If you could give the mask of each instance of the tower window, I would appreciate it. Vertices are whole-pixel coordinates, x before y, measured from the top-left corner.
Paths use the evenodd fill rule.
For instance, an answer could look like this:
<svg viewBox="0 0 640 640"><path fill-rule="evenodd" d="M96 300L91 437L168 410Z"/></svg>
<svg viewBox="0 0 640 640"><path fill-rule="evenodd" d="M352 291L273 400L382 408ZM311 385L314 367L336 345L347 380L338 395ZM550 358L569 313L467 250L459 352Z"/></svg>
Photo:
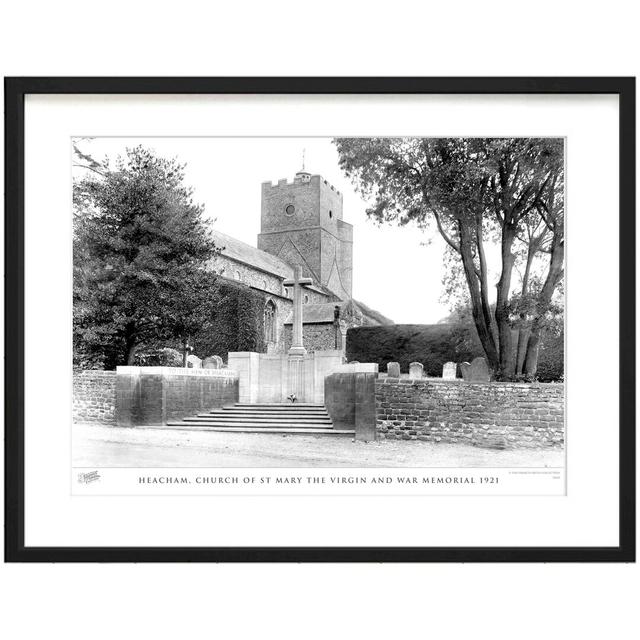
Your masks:
<svg viewBox="0 0 640 640"><path fill-rule="evenodd" d="M306 294L304 296L304 304L308 304L309 302L309 296L310 295Z"/></svg>
<svg viewBox="0 0 640 640"><path fill-rule="evenodd" d="M285 213L288 215L293 215L295 212L295 206L292 204L290 204L285 207Z"/></svg>
<svg viewBox="0 0 640 640"><path fill-rule="evenodd" d="M329 217L331 220L333 213L332 215L332 211L330 209L329 212Z"/></svg>

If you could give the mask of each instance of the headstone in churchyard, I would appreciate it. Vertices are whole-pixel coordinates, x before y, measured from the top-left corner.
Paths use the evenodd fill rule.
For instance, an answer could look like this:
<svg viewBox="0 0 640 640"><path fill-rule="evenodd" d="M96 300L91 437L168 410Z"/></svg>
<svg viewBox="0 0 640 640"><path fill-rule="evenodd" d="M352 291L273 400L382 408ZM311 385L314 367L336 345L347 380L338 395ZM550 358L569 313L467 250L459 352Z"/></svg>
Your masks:
<svg viewBox="0 0 640 640"><path fill-rule="evenodd" d="M214 355L205 358L202 362L202 368L207 369L218 369L222 368L223 362L222 358L218 355Z"/></svg>
<svg viewBox="0 0 640 640"><path fill-rule="evenodd" d="M456 379L456 370L457 366L455 362L446 362L443 366L442 379Z"/></svg>
<svg viewBox="0 0 640 640"><path fill-rule="evenodd" d="M196 356L192 354L187 357L187 367L190 368L199 369L202 367L202 363L201 359Z"/></svg>
<svg viewBox="0 0 640 640"><path fill-rule="evenodd" d="M461 375L465 381L470 381L470 377L471 365L469 362L464 362L460 364Z"/></svg>
<svg viewBox="0 0 640 640"><path fill-rule="evenodd" d="M400 364L397 362L389 362L387 365L387 373L388 377L400 378Z"/></svg>
<svg viewBox="0 0 640 640"><path fill-rule="evenodd" d="M480 357L476 357L472 362L470 368L470 382L490 382L490 371L485 359L486 358Z"/></svg>
<svg viewBox="0 0 640 640"><path fill-rule="evenodd" d="M423 370L424 368L421 362L412 362L409 366L409 377L413 379L418 379L423 377Z"/></svg>

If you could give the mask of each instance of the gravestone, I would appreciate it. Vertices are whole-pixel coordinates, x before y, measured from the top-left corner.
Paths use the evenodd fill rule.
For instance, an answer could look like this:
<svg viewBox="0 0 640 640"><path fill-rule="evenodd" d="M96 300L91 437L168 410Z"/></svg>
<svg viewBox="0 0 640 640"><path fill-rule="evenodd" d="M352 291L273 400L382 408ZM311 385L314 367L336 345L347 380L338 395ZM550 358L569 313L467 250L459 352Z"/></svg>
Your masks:
<svg viewBox="0 0 640 640"><path fill-rule="evenodd" d="M490 382L490 371L485 359L482 357L477 357L472 362L470 366L470 375L469 382Z"/></svg>
<svg viewBox="0 0 640 640"><path fill-rule="evenodd" d="M223 365L223 361L221 357L217 355L213 355L205 358L202 363L202 368L207 369L220 369Z"/></svg>
<svg viewBox="0 0 640 640"><path fill-rule="evenodd" d="M400 364L397 362L389 362L387 365L387 373L388 377L400 378Z"/></svg>
<svg viewBox="0 0 640 640"><path fill-rule="evenodd" d="M471 364L468 362L464 362L460 364L461 375L465 381L470 381L470 376Z"/></svg>
<svg viewBox="0 0 640 640"><path fill-rule="evenodd" d="M198 369L202 368L202 363L201 359L194 355L189 355L187 358L187 367L190 368Z"/></svg>
<svg viewBox="0 0 640 640"><path fill-rule="evenodd" d="M457 366L455 362L448 362L443 365L442 379L456 379L456 370Z"/></svg>
<svg viewBox="0 0 640 640"><path fill-rule="evenodd" d="M423 367L422 363L416 362L412 362L409 366L409 377L413 379L419 379L423 377L423 371L424 367Z"/></svg>

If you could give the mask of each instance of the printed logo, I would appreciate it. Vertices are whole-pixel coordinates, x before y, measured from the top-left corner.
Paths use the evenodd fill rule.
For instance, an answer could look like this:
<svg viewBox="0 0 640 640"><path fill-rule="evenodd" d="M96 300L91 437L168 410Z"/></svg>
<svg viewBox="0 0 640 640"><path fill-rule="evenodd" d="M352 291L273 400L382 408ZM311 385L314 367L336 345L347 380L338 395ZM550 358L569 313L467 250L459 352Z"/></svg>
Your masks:
<svg viewBox="0 0 640 640"><path fill-rule="evenodd" d="M100 479L99 471L95 471L87 472L78 474L78 482L87 484L96 481Z"/></svg>

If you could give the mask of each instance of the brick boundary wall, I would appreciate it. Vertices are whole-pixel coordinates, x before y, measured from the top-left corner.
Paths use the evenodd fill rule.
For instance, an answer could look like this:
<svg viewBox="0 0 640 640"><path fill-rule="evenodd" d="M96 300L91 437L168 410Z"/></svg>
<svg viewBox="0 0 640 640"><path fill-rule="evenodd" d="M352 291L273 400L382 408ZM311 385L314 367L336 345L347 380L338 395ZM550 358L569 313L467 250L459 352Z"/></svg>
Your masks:
<svg viewBox="0 0 640 640"><path fill-rule="evenodd" d="M376 405L376 425L378 438L450 443L463 443L492 448L533 448L562 447L564 443L564 384L548 383L531 384L511 383L470 383L458 380L378 378L375 385Z"/></svg>
<svg viewBox="0 0 640 640"><path fill-rule="evenodd" d="M218 407L238 402L239 379L236 371L228 369L192 369L172 367L152 367L118 366L117 371L116 398L116 417L117 425L123 427L162 425Z"/></svg>
<svg viewBox="0 0 640 640"><path fill-rule="evenodd" d="M355 440L362 441L372 441L376 439L375 392L376 379L378 375L377 371L359 371L353 370L339 372L328 375L325 379L324 387L325 391L325 406L332 420L334 429L355 429ZM360 367L371 367L371 365L360 365Z"/></svg>
<svg viewBox="0 0 640 640"><path fill-rule="evenodd" d="M115 426L116 371L89 370L73 371L73 422L78 423L94 423Z"/></svg>

